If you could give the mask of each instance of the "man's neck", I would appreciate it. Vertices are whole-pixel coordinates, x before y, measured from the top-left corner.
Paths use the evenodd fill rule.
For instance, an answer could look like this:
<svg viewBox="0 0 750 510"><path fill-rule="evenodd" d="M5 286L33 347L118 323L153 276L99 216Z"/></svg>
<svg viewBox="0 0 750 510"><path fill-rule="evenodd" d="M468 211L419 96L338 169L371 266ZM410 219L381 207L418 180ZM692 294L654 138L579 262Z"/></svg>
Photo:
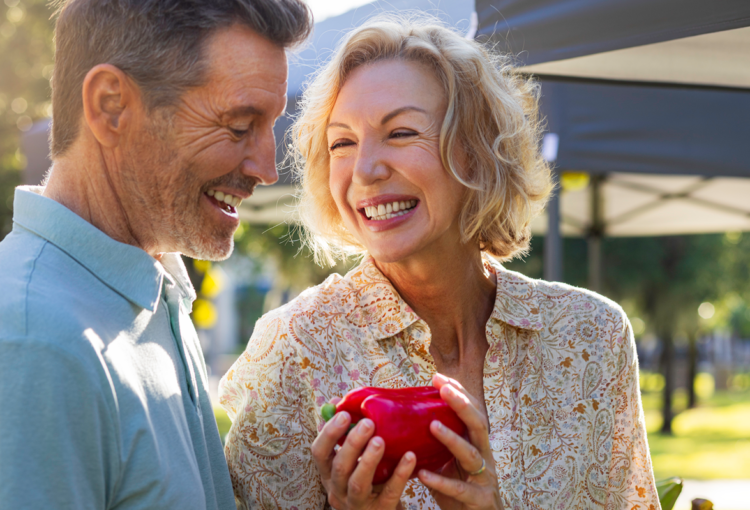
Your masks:
<svg viewBox="0 0 750 510"><path fill-rule="evenodd" d="M152 254L147 240L137 236L127 214L122 199L122 189L118 189L113 170L116 163L113 158L109 158L100 150L95 152L96 158L86 157L72 146L69 152L54 161L50 174L43 193L45 197L55 200L115 240L141 248L153 256L157 256L156 249Z"/></svg>

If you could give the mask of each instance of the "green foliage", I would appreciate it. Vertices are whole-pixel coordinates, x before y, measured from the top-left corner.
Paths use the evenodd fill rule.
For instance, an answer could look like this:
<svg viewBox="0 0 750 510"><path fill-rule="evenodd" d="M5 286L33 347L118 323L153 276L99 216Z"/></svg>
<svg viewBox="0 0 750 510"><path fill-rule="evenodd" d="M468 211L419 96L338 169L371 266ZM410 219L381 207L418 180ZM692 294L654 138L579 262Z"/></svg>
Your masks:
<svg viewBox="0 0 750 510"><path fill-rule="evenodd" d="M683 488L683 480L677 477L673 477L665 480L660 480L656 482L656 487L662 509L663 510L672 510L677 499Z"/></svg>
<svg viewBox="0 0 750 510"><path fill-rule="evenodd" d="M0 6L0 240L11 230L13 188L21 183L21 174L25 161L19 149L20 135L37 120L49 117L50 99L49 79L52 71L53 57L53 23L50 19L51 12L46 0L5 0Z"/></svg>
<svg viewBox="0 0 750 510"><path fill-rule="evenodd" d="M640 316L645 320L647 330L661 335L666 329L696 332L726 327L741 337L750 338L750 235L737 232L724 234L629 238L605 238L603 242L604 294L624 306L631 317ZM564 282L586 288L588 271L586 239L565 238L563 243L564 259ZM506 268L521 272L533 278L543 278L544 237L538 235L532 239L530 255L522 260L516 260L503 264ZM716 316L710 320L702 320L697 313L698 306L707 300L716 306Z"/></svg>

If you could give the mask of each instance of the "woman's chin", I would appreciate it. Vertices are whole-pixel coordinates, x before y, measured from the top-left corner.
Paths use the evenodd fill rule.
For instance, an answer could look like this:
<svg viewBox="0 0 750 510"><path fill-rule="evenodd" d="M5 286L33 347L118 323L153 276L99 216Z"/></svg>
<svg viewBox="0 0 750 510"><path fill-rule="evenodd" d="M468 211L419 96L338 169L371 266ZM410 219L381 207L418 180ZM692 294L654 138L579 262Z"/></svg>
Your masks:
<svg viewBox="0 0 750 510"><path fill-rule="evenodd" d="M409 258L412 253L410 250L396 249L398 250L388 249L380 249L377 248L373 249L369 249L368 253L377 263L390 264L401 262Z"/></svg>

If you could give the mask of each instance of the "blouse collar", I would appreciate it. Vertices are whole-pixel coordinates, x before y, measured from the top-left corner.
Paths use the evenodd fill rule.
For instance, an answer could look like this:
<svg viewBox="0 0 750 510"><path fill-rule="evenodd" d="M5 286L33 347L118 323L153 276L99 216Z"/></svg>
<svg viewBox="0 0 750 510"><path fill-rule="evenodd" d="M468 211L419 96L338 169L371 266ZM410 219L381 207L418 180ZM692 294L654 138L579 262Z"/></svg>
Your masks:
<svg viewBox="0 0 750 510"><path fill-rule="evenodd" d="M372 257L368 255L359 266L348 273L344 278L356 290L363 321L367 323L372 335L378 340L390 338L409 327L420 319L414 311L401 297L391 283L376 266ZM496 276L496 296L491 318L500 321L517 328L538 331L543 328L536 281L516 272L506 270L496 259L483 254L485 268Z"/></svg>

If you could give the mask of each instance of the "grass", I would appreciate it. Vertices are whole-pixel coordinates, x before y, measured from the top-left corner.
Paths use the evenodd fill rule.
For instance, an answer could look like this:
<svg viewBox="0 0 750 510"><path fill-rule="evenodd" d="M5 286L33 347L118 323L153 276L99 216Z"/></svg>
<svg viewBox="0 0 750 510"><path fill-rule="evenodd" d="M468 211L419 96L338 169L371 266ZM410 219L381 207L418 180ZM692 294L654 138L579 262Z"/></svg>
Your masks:
<svg viewBox="0 0 750 510"><path fill-rule="evenodd" d="M645 391L642 397L654 472L657 479L678 476L689 479L709 480L714 479L750 479L750 390L741 390L713 392L704 392L697 408L687 409L687 397L684 391L674 393L674 410L678 413L673 421L673 435L664 435L659 432L662 424L661 405L661 395L657 390Z"/></svg>
<svg viewBox="0 0 750 510"><path fill-rule="evenodd" d="M687 410L687 397L684 391L674 393L674 409L678 413L673 422L673 435L664 435L659 432L662 422L660 407L661 403L658 380L653 380L651 384L644 384L643 402L650 450L656 479L678 476L688 479L710 480L715 479L750 479L750 390L746 389L713 393L713 389L703 391L698 407ZM215 414L220 434L223 439L232 424L223 409L216 407Z"/></svg>

